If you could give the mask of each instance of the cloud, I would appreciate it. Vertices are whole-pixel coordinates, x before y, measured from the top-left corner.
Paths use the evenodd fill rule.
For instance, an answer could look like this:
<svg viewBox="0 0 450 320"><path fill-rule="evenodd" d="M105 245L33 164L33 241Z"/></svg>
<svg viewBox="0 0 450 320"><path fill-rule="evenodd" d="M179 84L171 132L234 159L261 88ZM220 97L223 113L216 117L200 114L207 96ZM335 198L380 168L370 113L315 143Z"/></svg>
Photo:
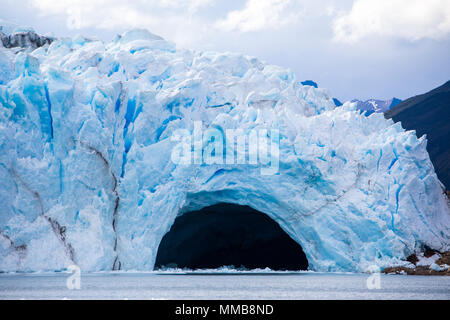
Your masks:
<svg viewBox="0 0 450 320"><path fill-rule="evenodd" d="M304 0L242 0L243 8L222 13L223 3L217 0L135 0L126 2L121 0L28 0L41 17L54 16L64 19L68 28L74 30L85 28L92 28L119 31L137 27L144 28L184 45L212 35L218 31L230 32L235 31L244 32L274 30L290 25L297 30L306 30L317 21L322 21L320 28L327 29L331 23L335 41L349 43L356 42L371 36L397 37L413 41L425 38L440 39L450 35L450 0L345 0L317 0L313 2ZM199 10L208 7L205 11ZM325 22L324 17L328 17Z"/></svg>
<svg viewBox="0 0 450 320"><path fill-rule="evenodd" d="M71 29L79 29L87 27L93 27L105 29L113 29L119 27L151 27L157 24L167 24L167 22L175 17L182 17L186 20L200 8L210 4L212 0L137 0L131 1L107 0L31 0L32 6L38 9L41 15L65 15L67 18L67 26Z"/></svg>
<svg viewBox="0 0 450 320"><path fill-rule="evenodd" d="M333 21L334 40L341 42L353 43L372 35L398 37L412 41L416 41L424 38L439 39L449 36L450 32L450 0L355 0L350 11L340 15Z"/></svg>
<svg viewBox="0 0 450 320"><path fill-rule="evenodd" d="M237 30L242 32L257 31L264 29L270 29L277 28L284 25L295 22L298 18L298 14L290 12L289 9L294 1L290 0L248 0L245 6L242 10L237 10L229 12L225 18L219 21L214 25L219 29L226 31L232 31Z"/></svg>
<svg viewBox="0 0 450 320"><path fill-rule="evenodd" d="M220 5L214 0L136 0L127 2L120 0L29 0L34 8L38 9L39 14L44 16L55 15L65 17L68 29L79 29L92 27L102 29L127 29L137 27L141 27L153 30L159 30L163 27L169 30L170 34L181 34L185 28L187 33L194 33L194 27L203 32L209 28L214 30L229 31L238 30L243 32L277 28L284 25L297 21L300 9L292 10L294 6L304 0L247 0L243 9L229 12L218 22L203 19L195 15L199 9L209 6ZM218 9L213 7L217 14Z"/></svg>
<svg viewBox="0 0 450 320"><path fill-rule="evenodd" d="M211 5L214 0L135 0L131 1L113 0L27 0L32 8L36 9L39 17L62 19L69 30L92 29L111 31L120 33L133 28L144 28L169 40L175 42L182 47L190 47L194 43L202 42L203 38L208 31L208 24L198 15L198 11Z"/></svg>

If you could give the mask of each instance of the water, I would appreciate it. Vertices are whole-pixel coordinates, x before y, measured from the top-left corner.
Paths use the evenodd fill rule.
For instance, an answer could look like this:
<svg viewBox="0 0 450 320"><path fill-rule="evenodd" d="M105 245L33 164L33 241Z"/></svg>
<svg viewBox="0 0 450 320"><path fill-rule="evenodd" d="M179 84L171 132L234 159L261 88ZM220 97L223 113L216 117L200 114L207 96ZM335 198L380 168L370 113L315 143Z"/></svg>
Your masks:
<svg viewBox="0 0 450 320"><path fill-rule="evenodd" d="M66 281L70 274L61 273L49 274L0 274L0 299L441 299L450 300L450 277L440 276L423 276L381 275L380 282L380 289L368 289L366 283L368 275L362 274L338 274L306 272L302 273L192 273L188 274L160 273L103 273L81 274L81 290L69 290L66 285Z"/></svg>

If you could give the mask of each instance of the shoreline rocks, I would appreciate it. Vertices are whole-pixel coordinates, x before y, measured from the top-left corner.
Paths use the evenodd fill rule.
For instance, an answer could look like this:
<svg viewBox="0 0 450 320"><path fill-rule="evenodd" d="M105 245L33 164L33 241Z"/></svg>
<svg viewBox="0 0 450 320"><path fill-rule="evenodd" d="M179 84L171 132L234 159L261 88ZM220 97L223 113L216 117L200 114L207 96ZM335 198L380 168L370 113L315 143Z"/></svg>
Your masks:
<svg viewBox="0 0 450 320"><path fill-rule="evenodd" d="M443 253L436 251L432 250L428 250L421 254L417 255L415 254L411 255L406 259L411 265L403 266L398 266L388 267L384 268L382 272L386 274L396 274L419 275L427 275L450 276L450 251L444 252Z"/></svg>

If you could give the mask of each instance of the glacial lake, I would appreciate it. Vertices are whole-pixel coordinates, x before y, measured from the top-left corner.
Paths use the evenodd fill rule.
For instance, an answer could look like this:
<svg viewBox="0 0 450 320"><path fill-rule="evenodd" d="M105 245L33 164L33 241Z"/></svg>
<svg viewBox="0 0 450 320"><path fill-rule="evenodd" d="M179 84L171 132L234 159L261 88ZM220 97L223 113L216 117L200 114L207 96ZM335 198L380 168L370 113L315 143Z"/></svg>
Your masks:
<svg viewBox="0 0 450 320"><path fill-rule="evenodd" d="M95 273L81 274L80 281L81 288L77 290L68 289L66 283L70 273L14 274L0 274L0 299L434 299L450 300L450 277L434 276L380 275L379 289L367 289L367 274L298 272L264 272L210 273L206 272L184 273L157 272L141 273L119 272L115 273Z"/></svg>

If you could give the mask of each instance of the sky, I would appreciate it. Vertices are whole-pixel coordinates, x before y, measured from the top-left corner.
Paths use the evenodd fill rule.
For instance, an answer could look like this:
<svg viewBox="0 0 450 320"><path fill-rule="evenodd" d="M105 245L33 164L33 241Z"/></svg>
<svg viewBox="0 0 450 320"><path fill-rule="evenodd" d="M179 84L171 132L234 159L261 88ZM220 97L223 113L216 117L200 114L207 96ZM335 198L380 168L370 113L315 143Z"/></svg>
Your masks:
<svg viewBox="0 0 450 320"><path fill-rule="evenodd" d="M51 34L57 37L82 35L89 38L99 38L108 42L116 35L133 28L145 28L186 49L237 52L256 57L268 63L283 66L293 71L299 81L312 79L322 87L327 88L333 96L343 101L354 99L388 99L394 97L403 99L426 92L450 80L450 0L136 0L130 1L108 0L0 0L0 19L23 26L31 27L40 34Z"/></svg>

